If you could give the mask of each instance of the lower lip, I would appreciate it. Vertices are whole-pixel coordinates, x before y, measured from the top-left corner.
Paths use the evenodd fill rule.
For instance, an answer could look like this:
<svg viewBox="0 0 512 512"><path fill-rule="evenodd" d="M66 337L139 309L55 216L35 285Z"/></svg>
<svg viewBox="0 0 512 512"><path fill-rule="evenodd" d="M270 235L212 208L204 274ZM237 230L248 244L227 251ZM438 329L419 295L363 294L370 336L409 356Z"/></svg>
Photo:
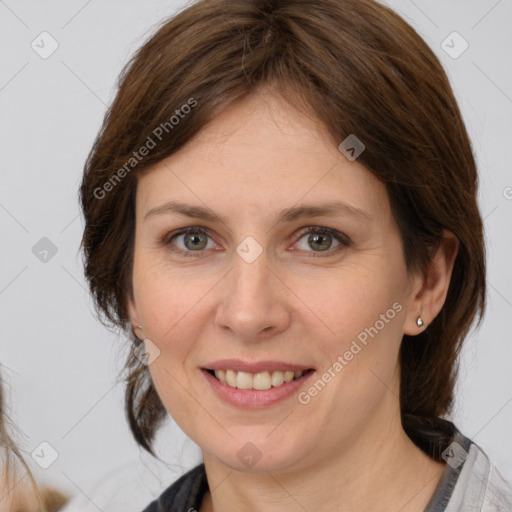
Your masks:
<svg viewBox="0 0 512 512"><path fill-rule="evenodd" d="M253 409L258 409L270 406L285 399L298 392L300 388L304 385L315 372L311 371L299 379L265 390L242 390L230 386L220 381L206 370L200 369L207 381L220 398L229 403L238 407Z"/></svg>

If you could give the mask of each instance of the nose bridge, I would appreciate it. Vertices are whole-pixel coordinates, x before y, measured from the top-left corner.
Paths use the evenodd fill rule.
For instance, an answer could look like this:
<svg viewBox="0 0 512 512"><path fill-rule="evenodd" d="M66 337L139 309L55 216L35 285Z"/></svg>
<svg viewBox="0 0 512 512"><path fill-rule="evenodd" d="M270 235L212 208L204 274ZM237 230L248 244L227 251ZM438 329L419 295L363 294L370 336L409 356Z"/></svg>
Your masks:
<svg viewBox="0 0 512 512"><path fill-rule="evenodd" d="M262 250L256 258L254 249L250 248L245 255L241 253L243 247L241 243L233 260L232 291L239 296L240 299L247 300L254 300L258 301L264 298L265 292L269 292L270 271L268 267L268 256L266 252ZM246 250L248 245L245 245Z"/></svg>
<svg viewBox="0 0 512 512"><path fill-rule="evenodd" d="M269 267L269 259L266 251L255 240L248 237L237 246L233 259L233 270L228 274L225 285L222 302L217 313L217 324L238 334L241 338L254 339L261 336L263 331L267 333L281 330L286 327L288 320L288 314L280 283L273 274Z"/></svg>

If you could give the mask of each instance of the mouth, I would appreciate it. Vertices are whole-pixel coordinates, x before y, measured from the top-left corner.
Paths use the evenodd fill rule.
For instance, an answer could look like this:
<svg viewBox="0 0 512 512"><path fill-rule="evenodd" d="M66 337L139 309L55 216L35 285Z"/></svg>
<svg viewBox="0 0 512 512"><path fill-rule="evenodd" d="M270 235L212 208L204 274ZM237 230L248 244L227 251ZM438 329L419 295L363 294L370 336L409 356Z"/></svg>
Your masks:
<svg viewBox="0 0 512 512"><path fill-rule="evenodd" d="M237 371L229 368L223 369L217 369L201 368L222 384L240 390L266 391L275 388L281 387L293 381L297 381L305 378L311 373L315 371L313 368L298 370L283 369L281 370L266 370L253 373L245 371Z"/></svg>
<svg viewBox="0 0 512 512"><path fill-rule="evenodd" d="M297 364L281 360L271 359L256 361L237 359L224 359L207 363L198 367L205 379L207 385L217 398L223 402L239 408L252 409L259 409L273 406L293 397L313 379L317 369L308 365Z"/></svg>

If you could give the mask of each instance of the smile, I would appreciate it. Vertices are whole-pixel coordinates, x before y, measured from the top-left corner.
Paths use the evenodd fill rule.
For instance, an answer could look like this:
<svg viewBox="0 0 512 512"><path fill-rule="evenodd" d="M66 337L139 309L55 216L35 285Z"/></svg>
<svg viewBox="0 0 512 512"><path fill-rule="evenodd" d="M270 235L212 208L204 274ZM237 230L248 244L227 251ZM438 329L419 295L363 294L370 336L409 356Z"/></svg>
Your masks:
<svg viewBox="0 0 512 512"><path fill-rule="evenodd" d="M256 373L251 373L243 371L237 371L229 369L226 370L221 369L217 370L208 370L210 374L214 376L221 382L233 388L244 390L258 390L262 391L281 386L286 383L299 379L306 373L313 370L282 371L278 370L274 371L264 371Z"/></svg>
<svg viewBox="0 0 512 512"><path fill-rule="evenodd" d="M259 409L271 406L296 395L304 388L316 372L314 369L305 367L291 369L290 365L275 363L262 363L250 365L231 360L212 364L215 368L200 368L208 386L215 396L222 401L238 408L253 409ZM239 366L238 370L232 369L234 365ZM253 373L246 370L253 369Z"/></svg>

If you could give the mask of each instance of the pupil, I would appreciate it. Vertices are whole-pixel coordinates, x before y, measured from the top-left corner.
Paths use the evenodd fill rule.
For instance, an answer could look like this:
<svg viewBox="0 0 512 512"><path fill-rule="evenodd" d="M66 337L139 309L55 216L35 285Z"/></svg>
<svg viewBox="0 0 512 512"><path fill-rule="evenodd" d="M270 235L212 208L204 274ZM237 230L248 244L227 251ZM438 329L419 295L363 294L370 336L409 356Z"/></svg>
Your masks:
<svg viewBox="0 0 512 512"><path fill-rule="evenodd" d="M311 235L309 240L310 242L315 244L319 243L321 247L316 247L321 251L328 250L330 246L330 242L328 236L320 234L313 234L315 235ZM324 244L321 243L322 238L324 240Z"/></svg>
<svg viewBox="0 0 512 512"><path fill-rule="evenodd" d="M205 247L206 246L205 239L205 238L200 235L196 234L187 234L185 240L185 245L190 249L201 249ZM192 242L189 246L188 242ZM203 238L203 240L200 239Z"/></svg>

